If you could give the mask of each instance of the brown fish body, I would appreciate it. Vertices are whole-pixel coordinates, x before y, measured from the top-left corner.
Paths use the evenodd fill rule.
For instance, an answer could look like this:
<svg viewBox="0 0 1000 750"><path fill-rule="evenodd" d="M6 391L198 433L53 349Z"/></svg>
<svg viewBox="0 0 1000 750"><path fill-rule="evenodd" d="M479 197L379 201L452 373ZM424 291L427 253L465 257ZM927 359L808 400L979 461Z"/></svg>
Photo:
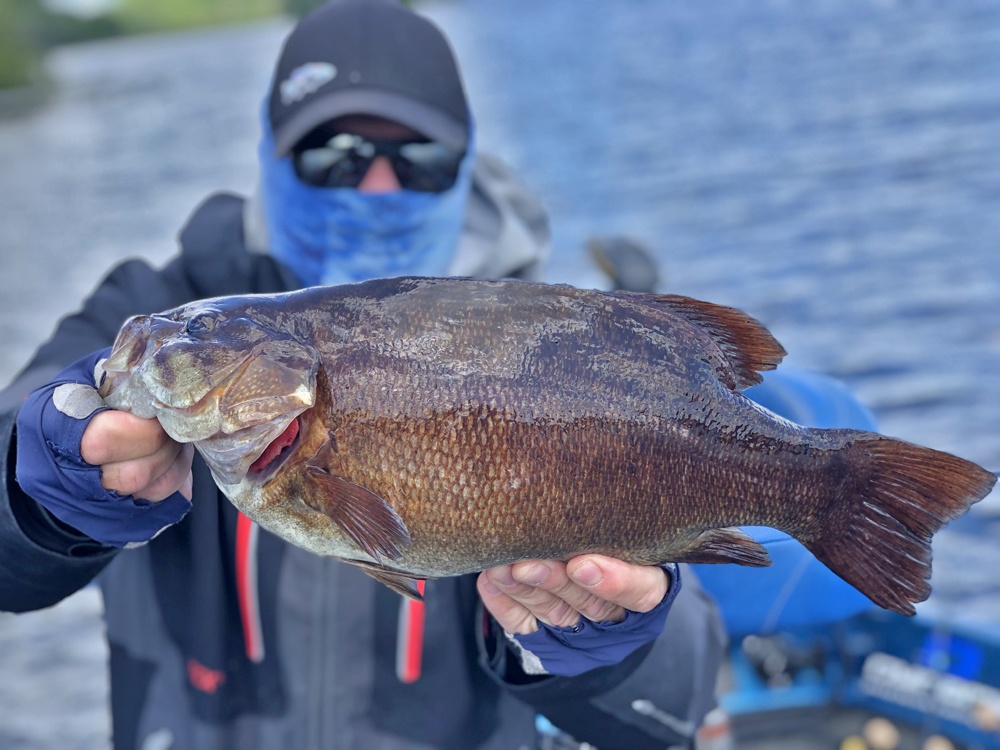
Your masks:
<svg viewBox="0 0 1000 750"><path fill-rule="evenodd" d="M768 557L760 546L731 527L764 524L791 533L838 573L884 606L910 612L929 592L929 536L989 491L993 477L965 460L857 430L808 430L767 413L737 392L759 381L758 371L774 367L784 353L766 330L740 312L676 296L609 294L520 282L396 279L338 288L316 288L291 295L219 299L175 312L168 335L144 332L141 355L137 355L135 326L124 332L109 365L108 403L134 409L150 393L185 391L173 381L183 361L189 379L193 361L206 364L194 395L154 410L178 439L194 439L232 501L261 525L319 554L331 554L364 566L373 575L401 590L410 590L408 578L452 576L523 558L566 558L583 552L599 552L635 562L740 562L760 566ZM204 394L216 393L219 414L244 411L244 423L255 419L270 425L266 440L235 470L213 461L213 445L221 441L231 453L235 435L184 434L178 414L211 411ZM280 413L247 416L280 391L301 393L288 371L309 371L311 397ZM200 316L217 324L203 350L175 326ZM208 370L227 373L220 383L207 386ZM279 356L254 354L264 341Z"/></svg>

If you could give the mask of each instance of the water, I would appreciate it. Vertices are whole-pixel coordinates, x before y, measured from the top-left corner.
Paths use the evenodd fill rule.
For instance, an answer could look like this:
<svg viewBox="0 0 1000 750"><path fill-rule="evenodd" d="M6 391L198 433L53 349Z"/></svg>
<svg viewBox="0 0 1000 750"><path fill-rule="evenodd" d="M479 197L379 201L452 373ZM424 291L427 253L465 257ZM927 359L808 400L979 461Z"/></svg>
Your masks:
<svg viewBox="0 0 1000 750"><path fill-rule="evenodd" d="M1000 361L1000 265L996 261L1000 222L1000 12L994 3L902 3L860 1L798 3L726 2L725 12L693 3L630 2L612 11L599 2L526 4L481 24L485 4L449 8L449 17L462 21L459 52L472 60L469 73L483 127L544 197L554 216L558 259L576 256L587 234L617 231L635 236L657 250L671 290L744 307L765 321L790 352L788 361L843 376L876 411L886 431L960 453L1000 468L1000 402L993 390ZM586 263L571 262L556 271L579 284L597 283Z"/></svg>
<svg viewBox="0 0 1000 750"><path fill-rule="evenodd" d="M555 232L550 279L594 287L604 283L582 250L589 234L625 233L650 246L663 266L666 289L744 308L766 322L790 352L788 362L840 375L874 409L884 432L951 451L1000 471L1000 264L996 263L1000 212L1000 6L990 0L938 4L923 0L732 0L724 5L700 3L468 0L422 6L448 30L462 61L483 144L506 157L549 205ZM0 277L0 382L7 382L60 315L71 310L116 259L139 254L161 263L174 251L174 233L193 206L212 189L249 190L253 183L258 107L287 22L278 20L244 27L86 45L61 50L48 60L58 91L43 107L0 119L0 247L6 272ZM48 612L0 619L0 748L105 747L104 676L97 597L90 589ZM945 536L934 581L960 581L972 548L950 549Z"/></svg>

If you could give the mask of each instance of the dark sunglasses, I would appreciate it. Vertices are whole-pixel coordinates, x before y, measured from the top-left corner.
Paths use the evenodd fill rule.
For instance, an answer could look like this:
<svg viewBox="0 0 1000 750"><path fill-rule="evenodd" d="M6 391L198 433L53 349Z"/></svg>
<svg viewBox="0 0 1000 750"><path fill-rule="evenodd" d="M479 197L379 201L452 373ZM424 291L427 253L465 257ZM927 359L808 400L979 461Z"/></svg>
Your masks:
<svg viewBox="0 0 1000 750"><path fill-rule="evenodd" d="M319 145L305 144L293 151L294 168L299 179L309 185L317 187L357 187L376 157L382 155L389 159L402 188L422 192L440 192L451 188L455 183L464 153L433 141L400 141L369 138L349 133L340 133L330 137L326 143Z"/></svg>

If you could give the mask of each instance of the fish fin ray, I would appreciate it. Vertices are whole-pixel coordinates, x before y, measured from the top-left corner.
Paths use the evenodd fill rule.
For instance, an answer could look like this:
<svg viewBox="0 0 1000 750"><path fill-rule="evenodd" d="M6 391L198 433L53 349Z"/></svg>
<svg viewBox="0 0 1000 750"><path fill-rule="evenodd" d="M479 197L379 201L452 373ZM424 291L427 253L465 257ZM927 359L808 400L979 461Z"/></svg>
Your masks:
<svg viewBox="0 0 1000 750"><path fill-rule="evenodd" d="M390 504L368 489L326 471L316 466L307 466L306 470L311 486L306 500L308 504L331 518L343 532L363 550L377 561L386 558L393 560L399 559L411 540L406 524Z"/></svg>
<svg viewBox="0 0 1000 750"><path fill-rule="evenodd" d="M856 441L845 449L865 453L860 459L871 467L852 513L838 524L826 518L821 524L822 531L812 539L802 541L816 557L834 572L880 606L907 615L915 614L914 604L925 600L931 592L931 537L946 524L964 514L970 506L987 495L996 482L996 477L975 464L955 456L890 438L873 436L870 440Z"/></svg>
<svg viewBox="0 0 1000 750"><path fill-rule="evenodd" d="M713 528L699 533L689 546L686 552L671 561L676 562L699 563L707 564L724 563L733 563L754 567L764 567L771 564L771 559L765 547L744 532L736 528Z"/></svg>
<svg viewBox="0 0 1000 750"><path fill-rule="evenodd" d="M418 579L400 571L393 570L376 564L363 561L343 560L360 568L368 575L404 597L418 601L422 601L423 597L418 588Z"/></svg>
<svg viewBox="0 0 1000 750"><path fill-rule="evenodd" d="M659 308L680 317L699 328L712 339L720 351L723 369L719 377L731 390L740 391L762 382L761 372L775 369L787 352L765 326L748 314L740 310L703 301L680 295L668 295L648 293L616 292L612 296L642 302L654 309Z"/></svg>

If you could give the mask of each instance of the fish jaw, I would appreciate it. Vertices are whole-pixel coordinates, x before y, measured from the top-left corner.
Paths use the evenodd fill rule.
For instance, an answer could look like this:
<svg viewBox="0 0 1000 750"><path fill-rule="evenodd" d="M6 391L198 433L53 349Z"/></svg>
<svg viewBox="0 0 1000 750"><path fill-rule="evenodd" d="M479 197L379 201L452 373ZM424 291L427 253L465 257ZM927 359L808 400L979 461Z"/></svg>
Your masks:
<svg viewBox="0 0 1000 750"><path fill-rule="evenodd" d="M99 385L99 394L106 403L113 408L127 411L141 418L151 418L156 416L155 402L135 372L145 357L148 345L152 337L151 324L151 316L134 316L124 324L117 337L109 357L99 363L99 370L103 370Z"/></svg>
<svg viewBox="0 0 1000 750"><path fill-rule="evenodd" d="M252 466L274 441L278 440L298 418L303 409L295 409L274 419L231 434L221 432L211 437L194 443L195 447L205 460L220 487L236 487L245 482Z"/></svg>
<svg viewBox="0 0 1000 750"><path fill-rule="evenodd" d="M193 443L205 459L217 481L229 485L239 483L254 462L300 415L314 404L319 357L313 349L288 338L274 338L254 321L218 314L213 322L215 337L208 343L191 333L190 322L194 316L204 318L214 312L212 307L190 306L171 313L131 318L123 327L109 357L101 364L105 374L99 390L107 405L144 418L157 418L166 433L177 442Z"/></svg>
<svg viewBox="0 0 1000 750"><path fill-rule="evenodd" d="M219 432L194 444L205 459L219 484L232 485L246 477L251 467L273 442L279 439L299 416L315 404L317 375L319 358L314 351L295 342L278 340L265 342L255 347L252 355L221 391L213 412L218 415ZM180 420L185 415L178 413Z"/></svg>

